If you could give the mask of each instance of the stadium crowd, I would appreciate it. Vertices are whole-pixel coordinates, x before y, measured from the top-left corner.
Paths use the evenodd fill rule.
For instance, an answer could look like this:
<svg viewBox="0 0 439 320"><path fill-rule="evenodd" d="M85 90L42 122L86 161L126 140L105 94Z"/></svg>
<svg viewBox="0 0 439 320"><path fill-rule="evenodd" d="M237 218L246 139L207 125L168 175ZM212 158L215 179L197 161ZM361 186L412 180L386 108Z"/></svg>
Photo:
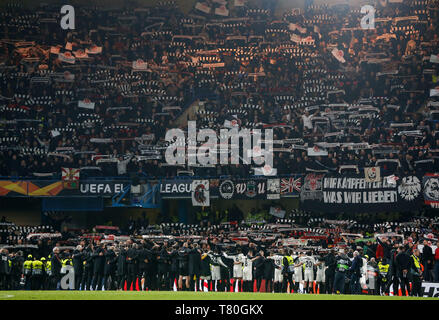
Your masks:
<svg viewBox="0 0 439 320"><path fill-rule="evenodd" d="M306 6L305 10L288 10L280 17L274 15L275 8L256 8L252 2L239 1L224 7L217 1L208 1L185 15L172 1L148 8L127 7L123 9L80 8L81 19L76 19L75 30L63 30L59 25L59 7L44 5L32 11L18 6L8 6L1 12L0 77L1 139L0 176L38 178L59 176L62 167L81 168L81 174L112 176L133 174L148 177L176 176L178 170L191 169L198 175L221 175L246 176L252 174L251 165L224 165L208 168L166 166L163 156L166 129L182 126L187 118L196 120L199 128L208 127L273 128L275 144L274 166L280 174L303 173L308 170L338 171L342 165L355 165L359 167L381 166L390 172L412 173L436 166L439 138L437 90L438 1L415 0L398 3L376 2L374 29L362 29L359 24L364 14L347 6Z"/></svg>
<svg viewBox="0 0 439 320"><path fill-rule="evenodd" d="M1 289L26 290L52 290L61 288L61 278L73 268L74 284L70 283L75 290L164 290L272 292L364 294L387 295L392 294L422 296L421 281L439 282L438 220L421 217L398 223L361 224L353 220L332 220L314 217L305 213L291 213L288 218L275 221L248 221L214 224L204 221L193 226L177 223L163 223L158 225L138 224L133 228L129 225L121 230L117 227L96 226L89 234L86 230L69 230L65 227L62 232L57 232L51 226L29 227L18 227L4 219L2 223L0 282Z"/></svg>

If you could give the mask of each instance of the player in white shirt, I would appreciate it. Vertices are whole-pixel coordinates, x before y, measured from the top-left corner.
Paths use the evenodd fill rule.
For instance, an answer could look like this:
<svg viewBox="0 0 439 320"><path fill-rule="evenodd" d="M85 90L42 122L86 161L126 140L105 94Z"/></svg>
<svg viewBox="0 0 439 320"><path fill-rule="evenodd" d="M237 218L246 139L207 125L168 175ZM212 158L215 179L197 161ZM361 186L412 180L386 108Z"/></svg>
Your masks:
<svg viewBox="0 0 439 320"><path fill-rule="evenodd" d="M274 292L278 292L278 293L282 292L282 288L283 276L282 272L283 272L282 260L284 259L283 255L277 254L273 254L268 258L273 260L274 268L275 266L274 273Z"/></svg>
<svg viewBox="0 0 439 320"><path fill-rule="evenodd" d="M253 283L252 285L253 277L253 261L258 259L254 257L253 252L252 250L249 250L248 254L243 256L242 260L243 276L243 291L246 292L253 292Z"/></svg>
<svg viewBox="0 0 439 320"><path fill-rule="evenodd" d="M238 288L237 287L238 292L239 292L241 288L240 287L241 281L243 277L243 261L245 256L239 251L240 252L234 255L228 255L227 253L223 253L223 255L227 258L231 259L234 261L233 270L233 277L236 285L235 286L235 290L237 284Z"/></svg>
<svg viewBox="0 0 439 320"><path fill-rule="evenodd" d="M209 256L211 260L210 266L211 274L211 280L215 282L215 291L222 291L221 285L219 289L218 288L218 281L221 280L221 271L220 266L222 266L226 268L228 268L226 264L222 261L221 256L219 253L211 252L209 252Z"/></svg>
<svg viewBox="0 0 439 320"><path fill-rule="evenodd" d="M325 293L325 285L326 279L325 275L326 269L325 262L323 257L319 257L317 262L316 263L317 272L316 273L316 281L319 293Z"/></svg>
<svg viewBox="0 0 439 320"><path fill-rule="evenodd" d="M306 256L303 257L304 278L304 292L309 294L312 290L312 284L314 280L314 266L316 262L314 257L312 256L312 252L309 251Z"/></svg>
<svg viewBox="0 0 439 320"><path fill-rule="evenodd" d="M303 260L305 256L303 252L298 255L300 256L293 256L295 262L294 267L294 290L295 292L299 292L300 284L303 283Z"/></svg>

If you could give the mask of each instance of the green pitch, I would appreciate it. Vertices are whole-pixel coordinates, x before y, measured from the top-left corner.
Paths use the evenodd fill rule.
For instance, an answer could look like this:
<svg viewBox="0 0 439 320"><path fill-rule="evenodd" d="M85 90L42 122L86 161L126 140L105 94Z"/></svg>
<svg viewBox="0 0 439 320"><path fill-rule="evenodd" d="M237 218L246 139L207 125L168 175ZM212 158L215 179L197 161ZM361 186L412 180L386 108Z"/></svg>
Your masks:
<svg viewBox="0 0 439 320"><path fill-rule="evenodd" d="M0 291L0 300L413 300L417 299L426 300L438 300L438 298L399 297L363 295L329 295L323 294L319 295L307 294L259 293L250 293L202 292L189 292L155 291L153 292L119 291L28 291Z"/></svg>

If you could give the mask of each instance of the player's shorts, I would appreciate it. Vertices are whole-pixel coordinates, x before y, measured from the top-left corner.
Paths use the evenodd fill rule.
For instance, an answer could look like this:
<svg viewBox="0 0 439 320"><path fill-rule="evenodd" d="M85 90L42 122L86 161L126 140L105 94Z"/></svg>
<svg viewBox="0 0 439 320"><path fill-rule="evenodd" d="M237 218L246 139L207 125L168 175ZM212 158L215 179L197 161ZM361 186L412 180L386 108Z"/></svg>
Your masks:
<svg viewBox="0 0 439 320"><path fill-rule="evenodd" d="M298 267L300 268L295 268L294 277L294 281L298 282L303 280L303 276L302 267Z"/></svg>
<svg viewBox="0 0 439 320"><path fill-rule="evenodd" d="M213 282L215 280L221 280L221 277L220 266L211 266L211 274Z"/></svg>
<svg viewBox="0 0 439 320"><path fill-rule="evenodd" d="M211 275L207 276L200 276L200 279L203 280L211 280Z"/></svg>
<svg viewBox="0 0 439 320"><path fill-rule="evenodd" d="M325 281L325 272L324 270L322 271L317 271L316 276L316 281L319 282L324 283Z"/></svg>
<svg viewBox="0 0 439 320"><path fill-rule="evenodd" d="M253 270L244 268L243 271L243 280L245 281L249 281L253 280L252 275L252 271Z"/></svg>
<svg viewBox="0 0 439 320"><path fill-rule="evenodd" d="M314 281L314 274L313 270L305 270L304 273L304 280L305 282L310 281L310 282Z"/></svg>
<svg viewBox="0 0 439 320"><path fill-rule="evenodd" d="M274 272L274 282L283 282L283 277L282 270L279 269L275 269Z"/></svg>
<svg viewBox="0 0 439 320"><path fill-rule="evenodd" d="M243 276L243 270L241 266L242 265L235 265L233 268L233 277L236 278L242 278Z"/></svg>
<svg viewBox="0 0 439 320"><path fill-rule="evenodd" d="M179 267L178 271L178 275L184 277L190 276L189 275L189 273L188 268L183 266L184 267Z"/></svg>

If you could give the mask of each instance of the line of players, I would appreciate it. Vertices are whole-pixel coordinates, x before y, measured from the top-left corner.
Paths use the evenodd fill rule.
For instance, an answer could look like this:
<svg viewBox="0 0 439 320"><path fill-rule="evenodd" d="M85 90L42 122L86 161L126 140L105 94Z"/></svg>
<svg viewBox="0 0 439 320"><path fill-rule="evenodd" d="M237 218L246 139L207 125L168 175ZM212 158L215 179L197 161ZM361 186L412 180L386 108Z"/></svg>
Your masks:
<svg viewBox="0 0 439 320"><path fill-rule="evenodd" d="M240 253L234 255L230 255L223 253L225 257L233 260L233 278L238 285L238 289L242 279L243 286L242 291L247 292L253 291L253 281L256 280L256 290L260 292L262 280L265 280L265 292L289 292L310 293L325 292L325 263L324 258L319 256L316 260L311 251L302 252L297 255L292 254L290 250L287 255L287 249L281 249L277 252L271 252L267 257L262 249L255 257L250 250L247 255ZM212 280L218 280L218 270L212 270ZM257 271L262 265L263 271ZM271 264L273 268L265 267ZM315 280L316 286L313 285Z"/></svg>

